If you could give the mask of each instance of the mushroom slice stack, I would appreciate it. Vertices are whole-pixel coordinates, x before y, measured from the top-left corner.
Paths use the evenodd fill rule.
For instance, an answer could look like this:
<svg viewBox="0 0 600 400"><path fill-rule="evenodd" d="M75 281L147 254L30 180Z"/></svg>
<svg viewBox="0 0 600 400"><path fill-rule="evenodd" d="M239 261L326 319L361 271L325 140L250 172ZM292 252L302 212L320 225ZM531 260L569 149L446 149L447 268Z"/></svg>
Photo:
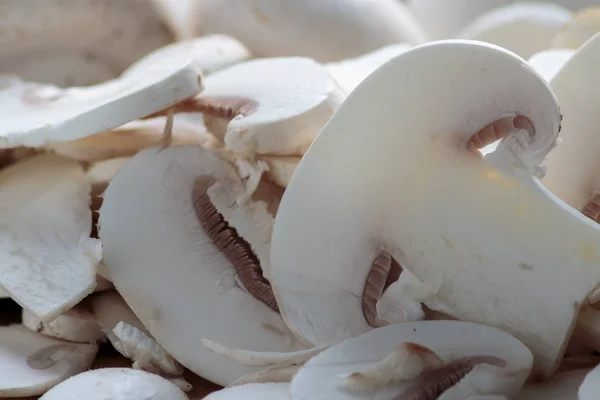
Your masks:
<svg viewBox="0 0 600 400"><path fill-rule="evenodd" d="M48 323L43 322L27 309L23 309L22 316L22 322L24 326L35 332L38 332L48 336L73 342L82 343L94 343L100 341L104 341L106 337L96 319L93 313L83 306L78 306L62 314L55 319Z"/></svg>
<svg viewBox="0 0 600 400"><path fill-rule="evenodd" d="M17 74L24 79L63 86L83 86L95 84L115 78L134 62L146 54L170 43L174 40L173 34L168 28L165 20L150 0L112 1L81 0L73 3L56 0L44 1L42 8L37 0L4 0L0 7L0 74Z"/></svg>
<svg viewBox="0 0 600 400"><path fill-rule="evenodd" d="M90 237L92 218L89 206L91 186L82 167L78 163L50 155L39 155L8 167L0 171L0 244L0 282L14 300L47 323L72 307L93 291L96 284L96 268L101 258L101 246L99 241Z"/></svg>
<svg viewBox="0 0 600 400"><path fill-rule="evenodd" d="M425 38L418 24L412 15L401 2L394 0L346 0L342 3L337 0L284 0L275 2L268 0L250 2L234 0L206 0L197 3L196 15L197 19L197 34L225 33L242 40L256 57L301 56L313 58L321 62L337 61L342 59L356 57L386 45L397 43L409 43L413 45L424 42Z"/></svg>
<svg viewBox="0 0 600 400"><path fill-rule="evenodd" d="M154 400L189 400L184 392L171 382L157 375L138 370L122 368L104 368L85 372L70 378L50 390L39 399L42 400L103 400L107 399L114 400L131 400L135 399Z"/></svg>
<svg viewBox="0 0 600 400"><path fill-rule="evenodd" d="M576 50L572 49L551 49L538 52L529 58L528 63L536 69L547 81L551 81L554 77L566 63L575 54Z"/></svg>
<svg viewBox="0 0 600 400"><path fill-rule="evenodd" d="M18 325L13 325L6 327L0 327L0 397L20 397L33 396L42 394L55 385L74 375L89 369L98 350L98 346L91 344L81 344L64 342L38 334Z"/></svg>
<svg viewBox="0 0 600 400"><path fill-rule="evenodd" d="M290 391L292 400L347 399L441 399L469 399L478 395L502 395L513 399L525 382L532 367L533 357L525 345L512 336L496 328L478 324L456 321L421 321L396 324L379 328L331 347L308 361L292 379Z"/></svg>
<svg viewBox="0 0 600 400"><path fill-rule="evenodd" d="M480 40L501 46L525 58L529 57L535 53L549 48L554 37L560 28L571 19L572 13L567 9L556 4L539 2L520 2L492 10L480 15L457 36L464 39Z"/></svg>
<svg viewBox="0 0 600 400"><path fill-rule="evenodd" d="M386 252L433 292L452 318L494 325L516 336L530 348L536 357L536 373L548 377L558 366L583 301L600 282L600 229L546 190L534 176L544 175L540 163L556 144L561 118L556 99L545 81L522 58L496 46L480 42L456 40L431 43L411 49L382 66L354 90L311 145L285 191L276 218L272 240L270 280L283 318L297 335L313 346L353 336L372 329L362 312L363 294L375 260ZM399 267L390 262L376 281L382 289L393 279ZM483 158L474 149L504 136L496 151ZM552 290L552 295L545 296L539 291Z"/></svg>
<svg viewBox="0 0 600 400"><path fill-rule="evenodd" d="M206 400L237 400L241 399L248 400L289 400L289 383L254 383L220 390L212 393L203 399Z"/></svg>
<svg viewBox="0 0 600 400"><path fill-rule="evenodd" d="M592 8L584 9L576 13L572 17L555 36L552 42L552 48L560 48L577 49L599 32L600 32L600 7L594 7Z"/></svg>
<svg viewBox="0 0 600 400"><path fill-rule="evenodd" d="M117 289L150 333L172 356L195 373L223 386L239 377L258 370L240 366L225 357L214 354L197 342L202 338L217 340L227 346L258 351L296 351L304 348L287 329L278 312L269 283L262 275L261 269L268 271L271 232L274 214L279 200L260 188L254 194L262 200L251 199L241 206L235 201L245 188L234 167L216 153L194 146L176 147L158 151L155 147L142 151L120 170L105 192L99 223L104 255L103 260Z"/></svg>

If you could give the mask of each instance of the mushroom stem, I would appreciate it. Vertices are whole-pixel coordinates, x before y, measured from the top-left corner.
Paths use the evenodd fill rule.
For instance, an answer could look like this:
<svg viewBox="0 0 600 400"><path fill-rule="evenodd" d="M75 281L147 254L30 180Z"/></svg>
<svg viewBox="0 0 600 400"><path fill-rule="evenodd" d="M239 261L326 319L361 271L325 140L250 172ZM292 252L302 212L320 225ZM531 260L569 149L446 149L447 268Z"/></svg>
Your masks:
<svg viewBox="0 0 600 400"><path fill-rule="evenodd" d="M533 139L535 132L532 122L527 117L521 116L512 116L499 119L487 125L470 137L466 146L469 151L479 152L479 150L499 140L503 139L516 130L526 130Z"/></svg>
<svg viewBox="0 0 600 400"><path fill-rule="evenodd" d="M227 388L249 384L258 383L275 383L290 382L293 377L298 371L301 366L295 365L296 366L278 367L243 376L237 379L225 387Z"/></svg>

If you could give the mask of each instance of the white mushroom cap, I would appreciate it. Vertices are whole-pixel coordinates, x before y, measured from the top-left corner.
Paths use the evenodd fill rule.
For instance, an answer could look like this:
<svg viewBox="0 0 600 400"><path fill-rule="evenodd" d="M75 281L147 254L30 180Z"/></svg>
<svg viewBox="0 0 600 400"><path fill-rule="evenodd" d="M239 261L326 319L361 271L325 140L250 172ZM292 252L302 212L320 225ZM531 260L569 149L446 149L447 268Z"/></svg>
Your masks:
<svg viewBox="0 0 600 400"><path fill-rule="evenodd" d="M459 38L483 41L498 45L516 53L522 57L527 58L536 53L548 48L559 29L570 20L572 13L567 9L556 4L540 2L520 2L504 6L481 14L458 34Z"/></svg>
<svg viewBox="0 0 600 400"><path fill-rule="evenodd" d="M23 309L22 316L22 324L33 331L41 333L45 335L73 342L84 343L93 343L106 340L106 337L92 312L83 307L75 307L48 323L43 322L27 309Z"/></svg>
<svg viewBox="0 0 600 400"><path fill-rule="evenodd" d="M55 385L74 375L86 370L90 367L98 350L98 346L91 344L79 344L65 342L35 333L22 326L14 325L6 327L0 327L0 397L22 397L40 395Z"/></svg>
<svg viewBox="0 0 600 400"><path fill-rule="evenodd" d="M205 0L197 3L197 34L224 33L242 40L256 57L303 56L313 58L321 62L334 61L358 56L386 45L397 43L405 43L416 44L424 42L425 38L413 16L402 3L396 0L345 0L343 4L335 0L295 0L250 2L235 0Z"/></svg>
<svg viewBox="0 0 600 400"><path fill-rule="evenodd" d="M0 118L5 122L0 129L0 147L15 147L20 145L34 147L42 146L55 142L64 142L82 138L98 132L108 130L167 107L200 92L202 88L200 72L192 57L188 55L187 59L166 60L149 63L142 61L134 65L120 78L90 87L65 89L26 82L11 76L0 76Z"/></svg>
<svg viewBox="0 0 600 400"><path fill-rule="evenodd" d="M289 400L289 383L254 383L223 389L212 393L203 399L206 400L237 400L241 399L248 400Z"/></svg>
<svg viewBox="0 0 600 400"><path fill-rule="evenodd" d="M578 393L578 400L593 400L597 399L600 388L600 366L598 366L587 374L583 382L579 388Z"/></svg>
<svg viewBox="0 0 600 400"><path fill-rule="evenodd" d="M557 33L552 42L552 47L557 48L566 48L577 49L599 32L600 32L600 7L596 1L593 5L597 7L582 10L574 14L570 21L564 25L562 29Z"/></svg>
<svg viewBox="0 0 600 400"><path fill-rule="evenodd" d="M278 314L237 285L233 266L223 253L215 246L198 221L192 198L193 189L198 177L208 176L216 180L207 193L223 215L252 246L261 261L268 260L271 225L262 218L265 205L260 202L250 202L247 209L235 206L235 196L229 195L240 183L233 168L214 153L198 147L172 147L158 152L154 147L138 153L122 168L106 190L100 217L100 235L103 242L104 262L117 289L154 338L173 356L187 368L213 382L224 385L245 374L256 372L255 368L242 367L224 357L212 353L197 342L202 338L217 340L227 346L258 351L294 351L304 348L288 330ZM210 315L210 323L205 319Z"/></svg>
<svg viewBox="0 0 600 400"><path fill-rule="evenodd" d="M101 258L101 245L99 241L90 237L92 218L89 206L91 186L82 167L78 163L49 155L39 155L14 164L0 171L0 223L3 227L0 231L0 283L21 306L28 309L44 321L50 321L76 304L93 291L96 284L96 268Z"/></svg>
<svg viewBox="0 0 600 400"><path fill-rule="evenodd" d="M514 400L578 400L577 392L586 375L590 372L589 368L569 371L559 372L553 376L550 380L537 382L526 383Z"/></svg>
<svg viewBox="0 0 600 400"><path fill-rule="evenodd" d="M42 400L142 400L189 400L184 392L171 382L157 375L133 369L119 368L106 368L88 371L75 376L56 386L39 399Z"/></svg>
<svg viewBox="0 0 600 400"><path fill-rule="evenodd" d="M378 69L350 95L308 149L285 192L276 217L272 241L270 280L283 317L296 334L314 345L352 336L370 329L361 311L361 295L373 261L384 249L421 282L437 290L436 299L453 312L452 317L496 326L520 338L536 355L536 372L548 376L557 367L582 302L600 281L600 257L595 250L600 240L600 228L589 223L545 190L530 174L541 175L539 164L555 145L560 125L560 113L556 99L545 81L520 58L496 46L470 41L433 42L407 51ZM515 127L500 144L489 163L465 148L475 133L497 120L514 119L517 114L530 121L535 133ZM540 292L552 290L552 296L543 296Z"/></svg>
<svg viewBox="0 0 600 400"><path fill-rule="evenodd" d="M576 50L572 49L553 49L541 51L535 54L529 58L528 63L536 69L547 81L551 81L560 70L571 58L575 54Z"/></svg>
<svg viewBox="0 0 600 400"><path fill-rule="evenodd" d="M115 1L101 1L85 0L72 3L56 0L46 0L41 8L36 0L4 0L0 8L0 74L17 74L26 80L55 84L61 86L81 86L95 84L115 78L131 64L146 54L170 43L174 38L163 18L149 0Z"/></svg>
<svg viewBox="0 0 600 400"><path fill-rule="evenodd" d="M376 329L360 336L348 339L326 350L309 360L292 379L290 391L292 400L349 399L407 399L417 398L415 389L420 387L422 392L432 395L425 387L435 385L440 400L466 399L470 396L492 394L513 398L524 384L532 367L533 359L531 352L516 338L498 329L483 325L457 321L422 321L396 324ZM451 368L461 360L465 361L461 368ZM468 359L479 362L469 363Z"/></svg>

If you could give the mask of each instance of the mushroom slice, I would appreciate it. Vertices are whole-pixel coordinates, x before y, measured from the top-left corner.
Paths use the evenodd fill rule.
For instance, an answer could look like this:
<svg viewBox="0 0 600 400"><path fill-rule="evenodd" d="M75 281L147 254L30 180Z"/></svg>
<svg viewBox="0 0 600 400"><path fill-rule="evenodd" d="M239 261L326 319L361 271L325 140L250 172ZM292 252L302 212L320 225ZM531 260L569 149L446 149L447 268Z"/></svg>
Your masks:
<svg viewBox="0 0 600 400"><path fill-rule="evenodd" d="M268 168L266 172L265 177L271 181L284 188L286 187L290 180L301 159L301 156L293 156L261 155L256 158L265 162Z"/></svg>
<svg viewBox="0 0 600 400"><path fill-rule="evenodd" d="M48 391L40 400L102 400L106 399L117 400L143 399L148 400L189 400L184 392L174 384L157 375L138 370L123 368L103 368L85 372L70 378Z"/></svg>
<svg viewBox="0 0 600 400"><path fill-rule="evenodd" d="M258 372L256 368L242 367L224 357L214 354L197 342L202 338L217 340L228 346L256 351L293 351L305 348L286 327L276 309L269 284L261 274L261 268L269 270L269 252L274 209L279 202L249 200L243 207L237 204L236 199L245 189L234 168L216 153L194 146L168 148L160 151L152 147L139 153L122 168L106 190L100 217L100 235L103 242L104 262L117 289L154 338L183 365L197 374L223 386L243 375ZM208 324L205 317L215 315ZM140 247L149 250L140 253Z"/></svg>
<svg viewBox="0 0 600 400"><path fill-rule="evenodd" d="M68 343L32 332L26 328L18 325L13 325L6 327L0 327L0 397L23 397L41 395L55 385L74 375L89 369L99 348L94 344L86 344Z"/></svg>
<svg viewBox="0 0 600 400"><path fill-rule="evenodd" d="M118 157L96 162L88 168L87 173L88 178L93 185L107 185L114 177L121 168L129 161L131 157Z"/></svg>
<svg viewBox="0 0 600 400"><path fill-rule="evenodd" d="M600 311L591 307L587 307L582 309L578 319L576 327L573 333L573 340L596 351L600 351Z"/></svg>
<svg viewBox="0 0 600 400"><path fill-rule="evenodd" d="M89 206L90 196L90 184L81 166L77 163L49 155L39 155L0 170L0 277L0 282L13 299L47 323L75 305L94 290L96 283L96 268L101 258L101 243L90 236L92 218Z"/></svg>
<svg viewBox="0 0 600 400"><path fill-rule="evenodd" d="M592 7L594 8L583 9L576 13L572 17L555 36L551 44L553 48L558 48L577 49L580 47L594 36L600 31L600 7Z"/></svg>
<svg viewBox="0 0 600 400"><path fill-rule="evenodd" d="M362 313L362 294L374 261L384 250L426 286L434 289L435 299L446 307L452 318L498 326L522 340L536 355L536 372L548 377L558 366L581 305L600 280L599 229L546 190L535 177L544 174L540 164L555 145L560 125L560 114L556 99L545 81L520 58L496 46L473 41L442 41L420 46L403 53L374 72L347 99L311 145L287 187L278 210L272 238L270 279L283 319L299 337L315 345L353 336L372 329ZM466 148L474 136L487 137L488 130L503 139L496 151L483 158ZM560 287L552 296L542 296L539 291ZM390 107L374 107L372 98Z"/></svg>
<svg viewBox="0 0 600 400"><path fill-rule="evenodd" d="M126 2L83 0L74 4L58 0L45 1L42 8L35 0L4 0L0 12L3 17L0 27L0 74L19 74L23 79L65 86L82 86L95 84L115 78L129 66L144 55L172 42L174 38L164 19L149 0L135 0Z"/></svg>
<svg viewBox="0 0 600 400"><path fill-rule="evenodd" d="M580 369L578 370L566 371L557 373L550 380L538 382L530 382L525 385L514 400L578 400L578 390L584 379L590 371L589 369Z"/></svg>
<svg viewBox="0 0 600 400"><path fill-rule="evenodd" d="M353 59L345 60L326 64L327 68L340 85L342 89L349 93L353 90L369 75L379 67L396 56L410 49L412 45L404 44L396 44L383 47L377 50Z"/></svg>
<svg viewBox="0 0 600 400"><path fill-rule="evenodd" d="M549 50L545 50L537 53L530 57L528 61L530 65L534 67L547 81L551 81L560 70L571 58L575 54L576 50L570 49L553 49Z"/></svg>
<svg viewBox="0 0 600 400"><path fill-rule="evenodd" d="M331 347L308 361L292 379L290 391L292 400L347 399L366 399L381 398L402 400L413 399L432 400L467 399L471 396L482 395L502 395L513 399L525 382L532 367L533 357L525 345L511 335L493 327L461 321L418 321L391 325L379 328Z"/></svg>
<svg viewBox="0 0 600 400"><path fill-rule="evenodd" d="M240 399L249 400L289 400L289 383L252 383L248 384L227 388L214 392L205 397L204 400L236 400Z"/></svg>
<svg viewBox="0 0 600 400"><path fill-rule="evenodd" d="M0 147L5 148L20 146L39 147L58 142L66 142L78 139L119 126L167 107L196 94L202 90L201 72L193 59L193 55L181 56L174 59L162 59L162 63L157 61L162 51L149 55L148 62L140 60L118 78L95 86L64 89L49 85L25 82L13 76L0 76L0 118L5 122L0 129ZM171 53L167 47L166 53Z"/></svg>
<svg viewBox="0 0 600 400"><path fill-rule="evenodd" d="M24 326L35 332L38 332L48 336L73 342L84 343L94 343L100 341L104 341L106 337L92 312L83 307L78 306L59 316L51 322L45 323L27 310L23 308L22 317L22 322Z"/></svg>
<svg viewBox="0 0 600 400"><path fill-rule="evenodd" d="M600 366L596 366L591 372L589 372L586 376L578 391L578 400L592 400L597 399L600 386Z"/></svg>
<svg viewBox="0 0 600 400"><path fill-rule="evenodd" d="M549 48L554 37L561 27L570 20L572 13L567 9L556 4L539 2L520 2L491 10L479 16L461 31L458 37L465 39L480 40L501 46L525 58L529 57L538 52Z"/></svg>
<svg viewBox="0 0 600 400"><path fill-rule="evenodd" d="M227 385L227 388L244 385L258 383L280 383L284 382L289 383L298 371L300 369L300 365L295 365L291 366L269 368L259 372L243 376L239 378Z"/></svg>
<svg viewBox="0 0 600 400"><path fill-rule="evenodd" d="M308 0L287 0L276 2L265 0L250 2L231 0L207 0L197 3L196 15L197 19L197 35L213 33L224 33L243 40L253 54L258 57L301 56L313 58L321 62L328 62L355 57L389 44L402 43L418 44L424 42L425 38L417 22L403 4L395 0L347 0L342 4L329 0L316 2Z"/></svg>

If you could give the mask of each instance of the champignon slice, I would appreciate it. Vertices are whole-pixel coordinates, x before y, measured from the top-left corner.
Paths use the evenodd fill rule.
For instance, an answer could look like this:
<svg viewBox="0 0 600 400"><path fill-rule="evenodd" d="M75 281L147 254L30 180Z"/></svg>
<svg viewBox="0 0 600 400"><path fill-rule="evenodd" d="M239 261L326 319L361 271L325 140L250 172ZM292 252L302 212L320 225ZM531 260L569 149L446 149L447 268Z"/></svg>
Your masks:
<svg viewBox="0 0 600 400"><path fill-rule="evenodd" d="M214 392L203 399L206 400L236 400L240 399L249 400L289 400L289 383L253 383L244 385L227 388Z"/></svg>
<svg viewBox="0 0 600 400"><path fill-rule="evenodd" d="M64 342L33 332L22 326L16 325L5 327L0 327L0 397L23 397L41 395L49 389L73 375L83 372L90 367L98 350L98 346L91 344L81 344Z"/></svg>
<svg viewBox="0 0 600 400"><path fill-rule="evenodd" d="M318 344L353 336L371 329L362 312L362 293L374 259L385 250L424 284L437 290L434 297L447 308L453 318L498 326L522 340L536 356L536 373L548 376L557 368L582 303L600 281L600 227L590 223L547 191L531 174L542 175L541 161L555 145L561 121L557 101L546 82L519 57L496 46L470 41L444 41L424 45L405 52L378 69L351 94L311 145L286 189L277 213L272 240L270 280L282 315L289 326L309 343ZM496 132L495 137L504 137L497 150L484 158L466 148L472 136L505 119L509 132ZM527 122L522 130L515 126L516 121Z"/></svg>
<svg viewBox="0 0 600 400"><path fill-rule="evenodd" d="M596 366L592 371L587 374L578 390L578 400L593 400L597 398L600 387L600 366Z"/></svg>
<svg viewBox="0 0 600 400"><path fill-rule="evenodd" d="M102 400L106 399L117 400L130 400L134 399L155 400L189 400L184 392L171 382L157 375L142 371L124 368L103 368L85 372L75 376L54 387L43 396L39 400Z"/></svg>
<svg viewBox="0 0 600 400"><path fill-rule="evenodd" d="M572 13L567 9L556 4L539 2L519 2L485 12L464 28L457 36L464 39L479 40L495 44L514 52L522 57L527 58L540 51L547 49L560 28L571 19Z"/></svg>
<svg viewBox="0 0 600 400"><path fill-rule="evenodd" d="M418 44L424 42L425 38L417 22L403 4L395 0L345 0L343 4L329 0L316 2L308 0L286 0L275 2L262 0L257 2L242 2L234 0L208 0L197 3L195 15L197 19L196 36L220 32L243 40L253 54L258 57L301 56L313 58L321 62L328 62L355 57L389 44L402 43Z"/></svg>
<svg viewBox="0 0 600 400"><path fill-rule="evenodd" d="M122 168L106 190L100 217L100 235L103 242L104 262L117 289L154 338L182 364L197 374L223 386L242 375L258 371L212 353L197 342L202 338L217 340L227 346L258 351L296 351L304 348L286 327L278 313L255 296L267 299L272 296L270 286L261 274L261 267L268 270L270 241L273 217L265 201L249 201L242 207L235 200L245 189L234 168L216 153L194 146L168 148L160 151L152 147L139 153ZM214 316L208 324L205 316ZM236 275L245 287L237 283Z"/></svg>
<svg viewBox="0 0 600 400"><path fill-rule="evenodd" d="M22 317L22 322L24 326L33 331L52 337L78 343L93 343L106 340L106 336L103 332L93 313L84 307L79 306L74 308L59 316L51 322L45 323L27 310L23 308Z"/></svg>
<svg viewBox="0 0 600 400"><path fill-rule="evenodd" d="M266 155L261 155L256 158L265 162L268 167L268 169L265 174L265 178L284 188L286 187L290 180L301 159L301 156L288 156Z"/></svg>
<svg viewBox="0 0 600 400"><path fill-rule="evenodd" d="M574 14L571 18L555 36L552 42L552 48L558 48L577 49L580 47L594 36L600 31L600 7L597 7L597 3L595 3L593 8L584 9Z"/></svg>
<svg viewBox="0 0 600 400"><path fill-rule="evenodd" d="M83 138L102 131L108 130L172 105L201 91L202 87L201 73L191 54L170 59L163 59L159 62L161 50L157 50L158 55L154 53L148 56L149 62L141 60L123 73L121 77L95 86L63 89L54 86L22 81L18 77L5 75L0 76L0 117L4 122L0 128L0 147L4 148L20 146L39 147L58 142L66 142ZM167 47L166 52L171 53Z"/></svg>
<svg viewBox="0 0 600 400"><path fill-rule="evenodd" d="M115 78L129 66L144 55L172 42L174 38L164 19L149 0L118 1L97 1L89 0L79 1L75 4L58 0L45 1L42 8L35 0L8 0L2 2L0 28L0 74L16 74L27 80L66 86L82 86L96 84Z"/></svg>
<svg viewBox="0 0 600 400"><path fill-rule="evenodd" d="M578 400L578 390L584 379L591 369L580 369L578 370L560 372L554 375L550 380L538 382L530 382L525 385L514 400Z"/></svg>
<svg viewBox="0 0 600 400"><path fill-rule="evenodd" d="M539 52L530 57L528 63L536 69L547 81L551 81L560 70L571 58L575 54L576 50L570 49L551 49Z"/></svg>
<svg viewBox="0 0 600 400"><path fill-rule="evenodd" d="M0 171L0 282L13 299L47 323L76 304L93 291L96 284L96 268L101 258L101 245L99 241L90 237L92 218L89 206L91 188L83 169L78 163L49 155L40 155L17 163Z"/></svg>
<svg viewBox="0 0 600 400"><path fill-rule="evenodd" d="M347 399L363 399L382 398L402 400L414 399L425 400L466 399L475 395L502 395L513 399L525 382L532 367L533 357L525 345L512 336L498 329L483 325L457 321L421 321L396 324L379 328L331 347L308 361L292 379L290 391L292 400Z"/></svg>

